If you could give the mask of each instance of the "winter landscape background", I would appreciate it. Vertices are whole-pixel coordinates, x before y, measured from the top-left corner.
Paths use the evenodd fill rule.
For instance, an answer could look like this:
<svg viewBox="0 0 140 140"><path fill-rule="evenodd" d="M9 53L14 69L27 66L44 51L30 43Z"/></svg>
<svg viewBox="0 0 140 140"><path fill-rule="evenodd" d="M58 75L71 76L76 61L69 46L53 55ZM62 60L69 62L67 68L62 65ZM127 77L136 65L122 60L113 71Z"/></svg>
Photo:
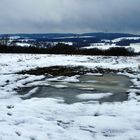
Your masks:
<svg viewBox="0 0 140 140"><path fill-rule="evenodd" d="M0 140L140 140L140 19L139 15L140 11L140 0L135 0L73 0L69 1L63 0L26 0L22 1L16 0L0 0Z"/></svg>

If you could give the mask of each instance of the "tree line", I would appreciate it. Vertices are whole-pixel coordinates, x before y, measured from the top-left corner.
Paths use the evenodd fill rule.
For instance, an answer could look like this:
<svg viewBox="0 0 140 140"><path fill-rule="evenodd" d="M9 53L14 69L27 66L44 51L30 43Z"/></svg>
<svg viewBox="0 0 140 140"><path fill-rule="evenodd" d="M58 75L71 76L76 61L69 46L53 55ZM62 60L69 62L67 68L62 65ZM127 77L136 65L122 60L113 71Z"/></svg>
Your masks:
<svg viewBox="0 0 140 140"><path fill-rule="evenodd" d="M63 54L80 55L97 55L114 56L130 56L139 55L139 54L134 52L134 50L130 49L132 50L122 47L114 47L110 48L107 50L102 50L97 48L87 49L83 49L78 47L72 46L65 44L58 43L58 44L53 47L44 48L34 47L33 46L29 47L12 46L10 47L11 46L0 45L0 53L23 53L40 54Z"/></svg>

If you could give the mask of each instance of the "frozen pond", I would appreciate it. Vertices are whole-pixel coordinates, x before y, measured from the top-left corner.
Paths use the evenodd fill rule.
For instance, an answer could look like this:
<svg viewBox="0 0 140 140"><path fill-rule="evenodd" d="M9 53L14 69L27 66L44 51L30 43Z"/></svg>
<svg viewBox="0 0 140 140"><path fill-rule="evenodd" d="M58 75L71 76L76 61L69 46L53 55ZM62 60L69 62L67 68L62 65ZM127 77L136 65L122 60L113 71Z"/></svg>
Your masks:
<svg viewBox="0 0 140 140"><path fill-rule="evenodd" d="M127 100L128 97L127 92L129 89L131 85L130 79L127 77L122 75L112 74L106 74L102 75L83 75L78 77L76 82L70 81L69 82L64 80L57 80L57 78L53 80L50 80L46 79L45 82L50 85L44 86L38 86L38 88L34 93L29 96L22 98L25 99L32 98L34 97L43 98L47 97L52 98L58 98L63 99L65 103L70 104L78 102L92 101L107 102L112 102L123 101ZM21 91L20 94L24 95L31 91L34 88L28 87L30 88L26 88Z"/></svg>

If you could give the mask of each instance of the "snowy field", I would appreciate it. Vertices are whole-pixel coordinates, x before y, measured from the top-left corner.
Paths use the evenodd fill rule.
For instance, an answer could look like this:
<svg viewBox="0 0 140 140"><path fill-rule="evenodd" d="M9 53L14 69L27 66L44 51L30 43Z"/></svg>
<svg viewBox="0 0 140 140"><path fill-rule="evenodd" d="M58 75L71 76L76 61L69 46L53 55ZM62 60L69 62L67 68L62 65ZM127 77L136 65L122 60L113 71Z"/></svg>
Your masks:
<svg viewBox="0 0 140 140"><path fill-rule="evenodd" d="M85 49L89 49L98 48L100 50L107 50L111 48L112 48L116 47L114 48L118 47L121 48L119 47L125 48L131 51L133 50L135 53L139 53L140 51L140 43L132 43L128 46L118 46L115 44L110 44L112 45L108 44L107 45L103 43L98 43L100 44L96 43L98 44L94 44L90 46L84 47L82 48ZM120 40L119 39L117 40L116 38L116 42Z"/></svg>
<svg viewBox="0 0 140 140"><path fill-rule="evenodd" d="M140 71L140 56L134 57L114 57L92 56L48 55L15 54L0 54L0 123L0 140L140 140ZM39 67L43 67L56 66L83 66L95 69L98 67L107 69L108 68L116 70L121 69L128 69L134 72L130 73L125 72L120 74L128 76L130 78L133 85L128 92L128 100L123 102L116 102L112 103L106 102L101 104L98 101L94 102L80 102L72 104L65 104L63 99L49 98L31 98L26 100L22 100L20 95L18 94L17 90L27 86L35 85L46 85L48 84L41 81L46 77L43 75L38 76L30 75L19 75L14 73L24 70L28 70ZM110 96L111 92L107 94L96 94L92 96L88 94L76 96L81 99L97 99L101 98L105 96ZM66 77L63 82L77 82L77 76L72 77ZM33 88L26 96L30 95L37 91L37 88ZM55 87L57 88L61 88L61 85ZM100 75L99 73L96 75Z"/></svg>

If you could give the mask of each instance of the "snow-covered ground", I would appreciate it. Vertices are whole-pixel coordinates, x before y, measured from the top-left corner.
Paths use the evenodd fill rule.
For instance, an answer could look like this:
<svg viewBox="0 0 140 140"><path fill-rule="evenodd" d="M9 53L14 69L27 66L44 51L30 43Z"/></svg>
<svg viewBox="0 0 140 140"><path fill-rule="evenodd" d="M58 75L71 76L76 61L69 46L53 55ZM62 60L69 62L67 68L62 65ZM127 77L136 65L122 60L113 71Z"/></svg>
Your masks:
<svg viewBox="0 0 140 140"><path fill-rule="evenodd" d="M32 45L28 43L22 43L18 42L17 44L16 42L16 46L26 47L30 47Z"/></svg>
<svg viewBox="0 0 140 140"><path fill-rule="evenodd" d="M133 43L129 45L131 46L130 47L134 49L135 52L140 52L140 43Z"/></svg>
<svg viewBox="0 0 140 140"><path fill-rule="evenodd" d="M140 56L134 57L114 57L92 56L49 55L18 54L0 54L0 123L0 140L140 140L140 95ZM91 68L101 67L102 68L120 69L127 68L134 71L131 74L126 72L121 74L129 76L134 86L130 88L129 93L129 99L128 101L112 103L104 103L100 104L98 101L94 102L85 102L70 104L65 104L62 99L44 98L33 98L25 100L22 100L20 95L18 95L16 90L31 84L36 81L36 84L40 84L42 79L43 80L45 76L41 75L40 76L28 75L19 75L14 73L24 70L40 67L55 66L57 65L68 66L85 66ZM105 95L98 97L98 95L90 96L85 94L77 98L100 98ZM72 82L77 80L76 77L67 77L66 80ZM33 88L28 94L32 94L38 90L37 88ZM108 96L112 94L109 92ZM48 83L41 83L44 84Z"/></svg>
<svg viewBox="0 0 140 140"><path fill-rule="evenodd" d="M133 43L129 45L131 46L117 46L115 43L110 45L111 44L106 44L108 45L104 44L104 46L102 42L102 44L98 43L100 44L95 44L85 47L81 47L84 49L90 49L97 48L101 50L107 50L114 47L116 48L117 47L121 47L125 48L129 50L134 50L134 52L139 53L140 51L140 43Z"/></svg>
<svg viewBox="0 0 140 140"><path fill-rule="evenodd" d="M118 42L125 39L128 40L139 40L140 38L140 37L120 37L122 38L118 38L111 41L115 43L116 42Z"/></svg>

